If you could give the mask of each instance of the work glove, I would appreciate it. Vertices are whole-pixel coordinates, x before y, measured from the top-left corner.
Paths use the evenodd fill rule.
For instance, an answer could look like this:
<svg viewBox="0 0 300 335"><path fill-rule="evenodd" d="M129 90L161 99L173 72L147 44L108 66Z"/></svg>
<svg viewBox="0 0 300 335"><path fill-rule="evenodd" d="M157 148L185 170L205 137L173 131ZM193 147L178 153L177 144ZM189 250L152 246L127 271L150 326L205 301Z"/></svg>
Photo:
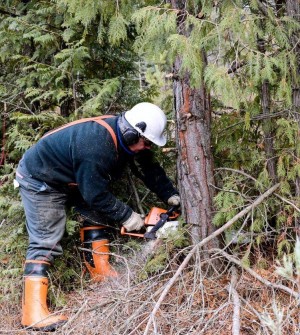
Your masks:
<svg viewBox="0 0 300 335"><path fill-rule="evenodd" d="M168 205L175 206L179 206L180 204L180 196L177 194L176 194L172 196L167 200Z"/></svg>
<svg viewBox="0 0 300 335"><path fill-rule="evenodd" d="M131 216L123 223L123 225L128 232L135 230L140 230L144 225L144 221L141 215L135 212L132 212Z"/></svg>

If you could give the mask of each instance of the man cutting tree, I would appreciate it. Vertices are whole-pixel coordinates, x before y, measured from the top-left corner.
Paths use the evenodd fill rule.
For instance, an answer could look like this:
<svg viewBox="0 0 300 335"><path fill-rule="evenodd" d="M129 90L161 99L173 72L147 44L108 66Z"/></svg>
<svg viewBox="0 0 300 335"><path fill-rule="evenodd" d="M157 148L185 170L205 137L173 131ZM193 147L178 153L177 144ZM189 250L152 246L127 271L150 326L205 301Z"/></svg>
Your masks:
<svg viewBox="0 0 300 335"><path fill-rule="evenodd" d="M166 125L166 116L160 108L150 103L142 102L120 116L99 117L79 120L65 125L48 133L25 153L17 168L15 184L19 186L26 217L26 225L29 236L29 242L24 269L24 277L21 325L40 330L53 330L67 320L64 315L51 315L47 307L48 269L56 257L62 254L61 240L65 230L66 218L65 205L71 203L85 217L80 232L81 241L90 252L85 252L84 257L85 264L93 280L100 281L110 277L115 277L117 273L109 263L108 255L109 251L107 224L112 222L124 226L127 231L140 230L144 224L142 217L127 205L115 197L109 190L110 182L119 178L127 165L131 167L133 172L163 201L170 205L180 205L180 197L163 169L154 159L150 149L152 144L163 146L167 142L164 133Z"/></svg>

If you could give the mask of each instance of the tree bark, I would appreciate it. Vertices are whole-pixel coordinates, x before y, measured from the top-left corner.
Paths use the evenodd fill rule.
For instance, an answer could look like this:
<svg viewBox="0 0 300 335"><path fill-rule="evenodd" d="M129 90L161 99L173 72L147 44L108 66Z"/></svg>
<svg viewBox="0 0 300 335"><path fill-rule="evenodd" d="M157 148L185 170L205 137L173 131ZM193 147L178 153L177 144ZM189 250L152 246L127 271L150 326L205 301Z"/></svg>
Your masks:
<svg viewBox="0 0 300 335"><path fill-rule="evenodd" d="M262 113L264 118L263 120L264 142L264 150L266 155L267 165L267 170L271 180L272 180L273 186L277 182L276 165L275 153L274 146L274 131L272 123L271 115L270 85L268 80L264 80L261 87L261 97ZM265 39L257 39L257 45L258 51L264 54L266 53L265 44Z"/></svg>
<svg viewBox="0 0 300 335"><path fill-rule="evenodd" d="M193 243L197 243L204 238L210 235L214 230L212 223L212 202L214 193L212 187L214 185L213 168L213 162L211 150L211 117L210 100L204 86L199 89L192 89L190 86L189 75L186 73L185 78L174 81L174 103L176 118L178 146L178 158L177 163L179 184L179 188L182 199L182 204L183 214L187 223L192 224L191 233ZM179 57L174 65L175 72L180 69L181 61Z"/></svg>
<svg viewBox="0 0 300 335"><path fill-rule="evenodd" d="M269 82L265 80L262 85L261 93L262 111L264 116L263 127L265 139L264 140L264 149L266 154L267 164L267 169L270 177L274 186L277 181L276 166L276 162L273 137L274 139L274 133L272 125L272 121L270 117L271 110L270 109L270 87Z"/></svg>
<svg viewBox="0 0 300 335"><path fill-rule="evenodd" d="M187 223L191 224L191 235L192 243L197 244L206 237L212 234L215 229L212 223L213 209L213 198L214 192L212 186L214 185L213 166L213 161L211 147L211 108L210 97L206 90L204 83L198 88L191 88L190 73L187 72L183 75L179 75L181 70L182 60L179 55L174 64L174 82L173 86L174 98L174 105L176 120L176 125L178 153L177 165L179 184L179 189L182 199L182 207L183 215ZM171 3L174 9L179 9L177 25L179 33L187 37L189 33L185 28L185 12L183 8L185 1L176 1L172 0ZM208 249L214 247L219 244L217 240L213 240L207 247ZM198 50L201 54L203 63L207 63L206 56L204 51Z"/></svg>

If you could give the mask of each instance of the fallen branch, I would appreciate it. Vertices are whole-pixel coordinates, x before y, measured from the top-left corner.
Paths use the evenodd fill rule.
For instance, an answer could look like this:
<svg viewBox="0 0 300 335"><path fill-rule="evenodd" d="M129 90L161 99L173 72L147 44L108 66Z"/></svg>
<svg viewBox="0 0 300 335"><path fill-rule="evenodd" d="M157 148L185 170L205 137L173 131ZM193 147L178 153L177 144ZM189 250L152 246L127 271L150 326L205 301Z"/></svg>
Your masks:
<svg viewBox="0 0 300 335"><path fill-rule="evenodd" d="M203 329L197 331L199 331L198 335L205 334L205 333L208 328L215 320L215 319L220 313L224 308L228 307L229 303L228 301L217 308L210 317L209 319L202 328Z"/></svg>
<svg viewBox="0 0 300 335"><path fill-rule="evenodd" d="M95 310L99 309L108 305L109 304L116 302L116 299L111 299L103 301L102 302L90 308L86 311L88 313Z"/></svg>
<svg viewBox="0 0 300 335"><path fill-rule="evenodd" d="M62 326L62 329L68 329L70 328L70 324L76 319L78 318L78 316L84 312L86 308L88 301L89 300L85 300L81 307L79 309L67 322L67 323ZM69 334L69 333L70 332L66 333Z"/></svg>
<svg viewBox="0 0 300 335"><path fill-rule="evenodd" d="M237 272L235 267L233 265L232 269L232 273L231 282L229 286L228 287L229 294L231 294L233 303L233 309L232 328L232 335L239 335L240 333L240 301L239 296L236 290L237 278Z"/></svg>
<svg viewBox="0 0 300 335"><path fill-rule="evenodd" d="M210 235L194 246L184 260L177 270L173 277L169 280L164 289L160 297L156 303L151 313L150 313L148 322L145 330L143 335L147 335L150 329L151 323L153 323L156 314L160 306L170 289L173 285L180 274L187 265L194 254L196 250L200 248L225 231L237 221L260 204L276 190L281 184L277 183L264 193L260 196L250 205L236 215L230 220L220 228Z"/></svg>
<svg viewBox="0 0 300 335"><path fill-rule="evenodd" d="M214 252L220 254L230 261L231 262L241 267L242 268L255 278L268 287L280 290L286 293L287 293L296 299L299 299L300 297L299 293L296 292L286 286L279 284L273 283L266 279L262 277L253 270L252 269L247 267L239 260L220 249L212 249L208 251L210 252Z"/></svg>

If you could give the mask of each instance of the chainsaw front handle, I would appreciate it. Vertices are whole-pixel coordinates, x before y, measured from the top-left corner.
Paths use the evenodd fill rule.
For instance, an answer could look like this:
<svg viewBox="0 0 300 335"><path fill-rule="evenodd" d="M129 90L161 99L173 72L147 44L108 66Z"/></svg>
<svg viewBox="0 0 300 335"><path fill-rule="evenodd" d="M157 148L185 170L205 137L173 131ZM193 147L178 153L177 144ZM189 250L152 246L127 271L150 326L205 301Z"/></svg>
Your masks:
<svg viewBox="0 0 300 335"><path fill-rule="evenodd" d="M123 225L120 232L121 235L124 235L136 237L144 238L144 234L140 233L137 233L127 232L125 227Z"/></svg>

